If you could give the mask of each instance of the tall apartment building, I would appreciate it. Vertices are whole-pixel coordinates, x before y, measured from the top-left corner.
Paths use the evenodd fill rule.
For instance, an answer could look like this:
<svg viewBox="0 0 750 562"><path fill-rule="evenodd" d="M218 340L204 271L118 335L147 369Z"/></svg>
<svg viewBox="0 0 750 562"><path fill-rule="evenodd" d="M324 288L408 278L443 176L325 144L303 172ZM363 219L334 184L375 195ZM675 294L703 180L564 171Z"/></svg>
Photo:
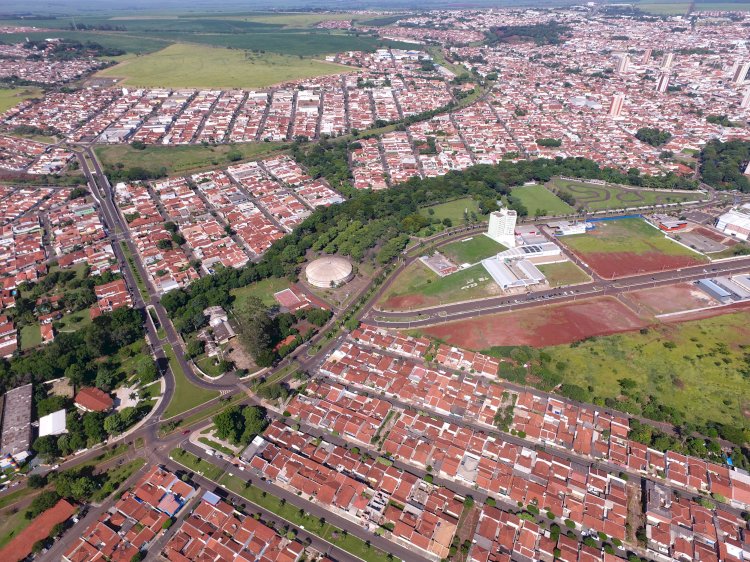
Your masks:
<svg viewBox="0 0 750 562"><path fill-rule="evenodd" d="M489 224L487 234L492 239L508 248L512 248L516 246L515 235L515 229L517 218L517 212L514 210L504 208L499 211L491 212L489 220Z"/></svg>

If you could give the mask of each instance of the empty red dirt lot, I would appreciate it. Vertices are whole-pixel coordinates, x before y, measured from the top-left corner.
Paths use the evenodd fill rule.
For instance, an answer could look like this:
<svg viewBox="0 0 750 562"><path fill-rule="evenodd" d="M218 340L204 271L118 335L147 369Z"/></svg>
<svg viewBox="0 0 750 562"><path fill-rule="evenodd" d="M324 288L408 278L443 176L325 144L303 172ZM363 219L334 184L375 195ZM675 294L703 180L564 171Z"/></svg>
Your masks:
<svg viewBox="0 0 750 562"><path fill-rule="evenodd" d="M619 301L609 297L600 297L561 304L503 313L427 327L421 331L426 335L442 339L455 346L477 350L494 346L527 345L539 347L569 343L597 335L604 335L639 329L649 324Z"/></svg>

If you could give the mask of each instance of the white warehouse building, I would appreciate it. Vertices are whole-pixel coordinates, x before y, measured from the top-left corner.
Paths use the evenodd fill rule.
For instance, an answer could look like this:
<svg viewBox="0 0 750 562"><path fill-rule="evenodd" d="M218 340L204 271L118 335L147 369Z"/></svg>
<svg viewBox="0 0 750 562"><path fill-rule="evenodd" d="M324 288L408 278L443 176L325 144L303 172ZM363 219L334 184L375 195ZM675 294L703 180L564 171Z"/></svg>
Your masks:
<svg viewBox="0 0 750 562"><path fill-rule="evenodd" d="M746 241L750 236L750 203L747 203L732 209L717 218L716 228L726 234Z"/></svg>

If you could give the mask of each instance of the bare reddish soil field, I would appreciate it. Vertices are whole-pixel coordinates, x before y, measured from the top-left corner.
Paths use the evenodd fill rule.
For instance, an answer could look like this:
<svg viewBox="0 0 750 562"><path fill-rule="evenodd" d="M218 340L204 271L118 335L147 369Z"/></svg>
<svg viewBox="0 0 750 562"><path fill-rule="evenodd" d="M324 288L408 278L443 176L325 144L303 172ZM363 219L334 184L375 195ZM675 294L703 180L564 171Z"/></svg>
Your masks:
<svg viewBox="0 0 750 562"><path fill-rule="evenodd" d="M713 230L703 227L696 227L692 232L699 234L717 242L734 241L733 239Z"/></svg>
<svg viewBox="0 0 750 562"><path fill-rule="evenodd" d="M641 274L672 270L704 263L700 259L685 255L666 255L662 253L654 252L639 254L625 252L621 253L596 253L576 254L602 277L609 279Z"/></svg>
<svg viewBox="0 0 750 562"><path fill-rule="evenodd" d="M561 304L503 313L438 325L424 329L423 334L443 339L452 345L477 350L494 346L519 345L528 345L539 347L569 343L597 335L604 335L639 329L649 324L615 298L600 297Z"/></svg>
<svg viewBox="0 0 750 562"><path fill-rule="evenodd" d="M392 296L387 299L383 305L383 308L387 310L405 310L423 308L433 305L441 304L440 303L439 299L426 297L426 296L418 294L412 294L408 295Z"/></svg>
<svg viewBox="0 0 750 562"><path fill-rule="evenodd" d="M672 313L697 309L705 307L719 305L717 301L690 283L682 283L674 285L630 292L626 296L643 309L655 315Z"/></svg>

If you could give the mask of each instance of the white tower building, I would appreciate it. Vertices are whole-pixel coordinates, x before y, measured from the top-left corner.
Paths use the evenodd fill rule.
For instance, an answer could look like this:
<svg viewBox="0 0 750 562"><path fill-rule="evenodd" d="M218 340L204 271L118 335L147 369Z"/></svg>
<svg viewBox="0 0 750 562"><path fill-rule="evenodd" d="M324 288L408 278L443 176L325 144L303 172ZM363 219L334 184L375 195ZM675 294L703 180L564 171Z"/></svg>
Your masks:
<svg viewBox="0 0 750 562"><path fill-rule="evenodd" d="M512 248L516 246L515 235L515 229L517 218L517 212L514 210L504 208L499 211L491 212L489 220L489 225L487 235L494 240L508 248Z"/></svg>

